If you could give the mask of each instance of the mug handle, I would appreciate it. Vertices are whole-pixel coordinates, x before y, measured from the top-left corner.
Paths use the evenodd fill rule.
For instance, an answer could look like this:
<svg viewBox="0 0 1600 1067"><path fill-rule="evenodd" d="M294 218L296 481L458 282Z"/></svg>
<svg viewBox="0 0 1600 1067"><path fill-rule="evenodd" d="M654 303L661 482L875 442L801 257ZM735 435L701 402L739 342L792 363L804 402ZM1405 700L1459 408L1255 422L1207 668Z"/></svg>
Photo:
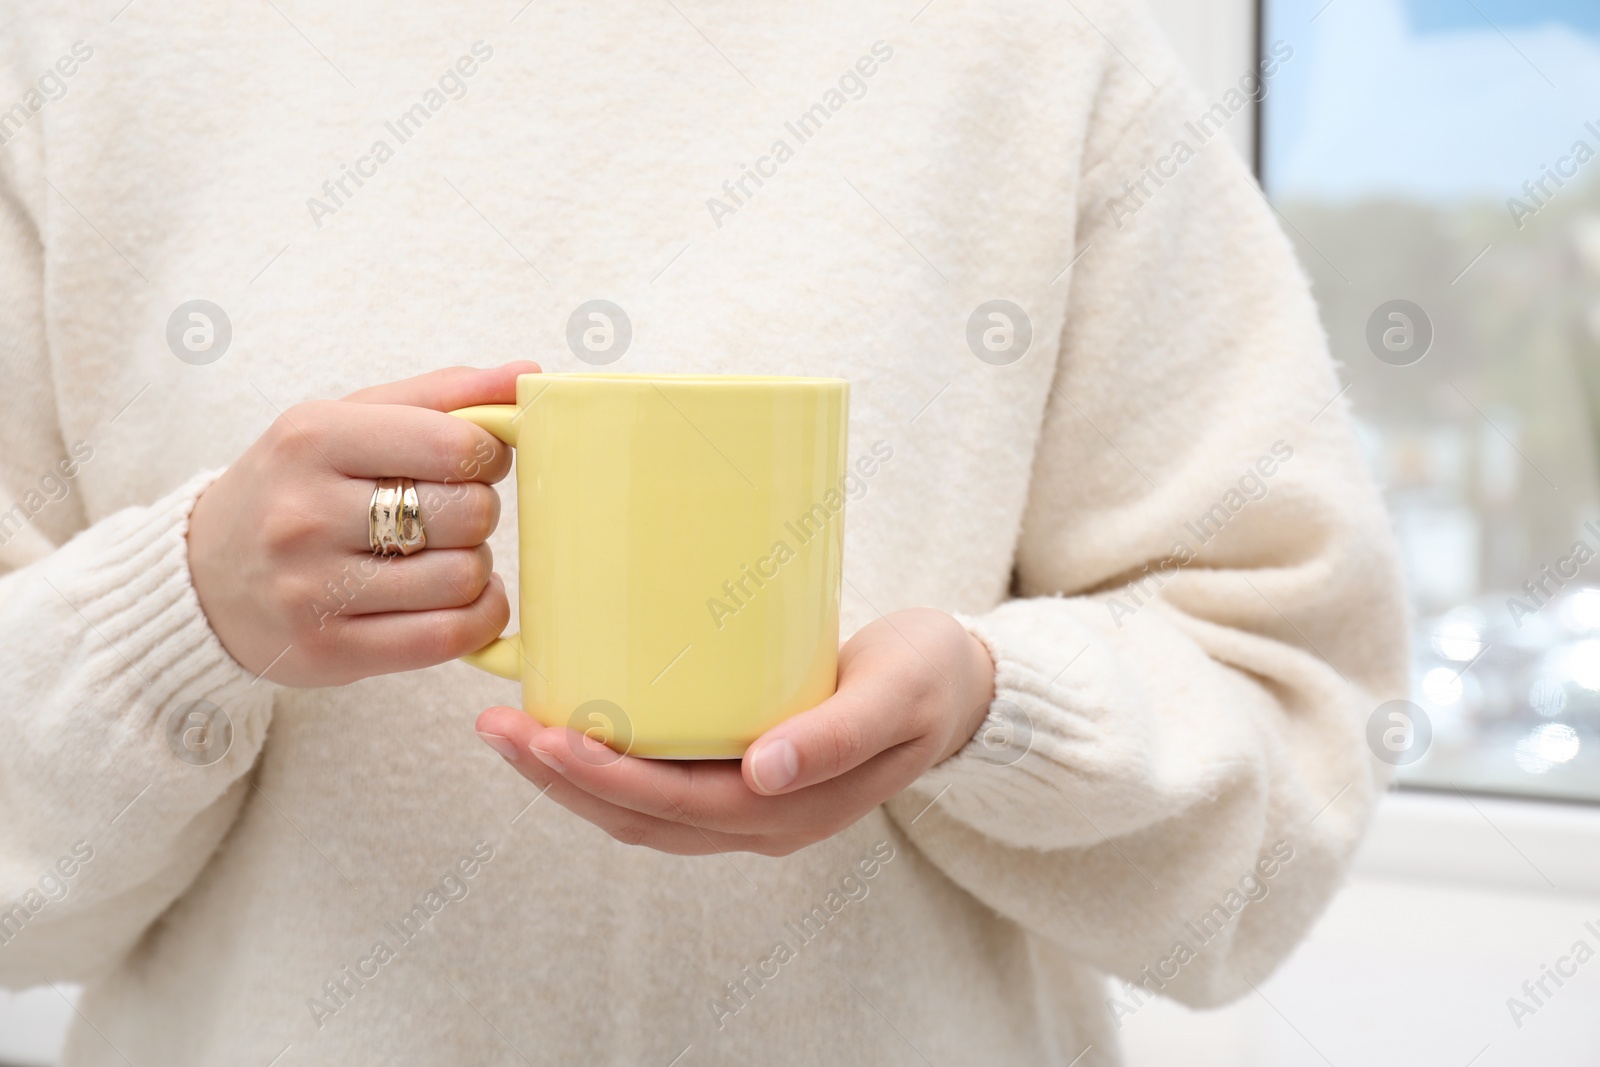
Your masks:
<svg viewBox="0 0 1600 1067"><path fill-rule="evenodd" d="M521 665L524 657L519 634L510 634L496 639L481 649L461 657L462 661L488 673L514 681L521 680ZM509 446L516 447L516 429L514 424L518 416L518 408L514 405L482 405L455 410L449 414L465 419L487 431Z"/></svg>

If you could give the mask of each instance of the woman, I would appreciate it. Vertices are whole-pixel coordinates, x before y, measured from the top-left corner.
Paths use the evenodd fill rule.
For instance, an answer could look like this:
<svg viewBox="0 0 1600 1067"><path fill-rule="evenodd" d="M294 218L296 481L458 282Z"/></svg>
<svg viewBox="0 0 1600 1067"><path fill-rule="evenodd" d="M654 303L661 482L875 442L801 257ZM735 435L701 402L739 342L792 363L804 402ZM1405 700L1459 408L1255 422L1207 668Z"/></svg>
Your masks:
<svg viewBox="0 0 1600 1067"><path fill-rule="evenodd" d="M1405 690L1401 600L1386 524L1357 452L1313 305L1288 245L1238 158L1184 125L1206 111L1142 16L1118 3L933 4L919 11L837 2L778 12L705 2L606 9L547 0L492 13L453 3L233 8L144 3L91 18L66 9L12 14L2 99L22 102L0 161L0 290L4 306L0 481L9 499L0 586L0 882L0 983L86 982L66 1063L1116 1063L1116 1030L1156 993L1203 1005L1241 994L1279 962L1330 895L1382 784L1361 739L1370 710ZM514 687L451 661L502 632L515 579L514 524L498 521L507 450L446 410L511 400L518 356L558 369L818 375L851 379L851 455L880 458L849 512L839 696L773 729L736 765L587 760L575 734L541 728L513 708ZM361 584L375 478L415 478L429 544ZM597 298L620 308L628 328L593 347L566 340Z"/></svg>

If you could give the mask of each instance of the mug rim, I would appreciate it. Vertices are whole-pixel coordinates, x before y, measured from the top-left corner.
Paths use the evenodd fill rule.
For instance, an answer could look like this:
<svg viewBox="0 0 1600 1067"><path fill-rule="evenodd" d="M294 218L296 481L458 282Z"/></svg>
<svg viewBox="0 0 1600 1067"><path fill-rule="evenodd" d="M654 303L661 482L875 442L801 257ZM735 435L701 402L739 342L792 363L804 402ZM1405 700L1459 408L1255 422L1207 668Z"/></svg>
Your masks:
<svg viewBox="0 0 1600 1067"><path fill-rule="evenodd" d="M523 379L562 379L578 381L619 381L646 384L747 385L848 386L848 379L829 377L703 374L699 373L679 374L668 373L555 371L524 374L518 376L519 382Z"/></svg>

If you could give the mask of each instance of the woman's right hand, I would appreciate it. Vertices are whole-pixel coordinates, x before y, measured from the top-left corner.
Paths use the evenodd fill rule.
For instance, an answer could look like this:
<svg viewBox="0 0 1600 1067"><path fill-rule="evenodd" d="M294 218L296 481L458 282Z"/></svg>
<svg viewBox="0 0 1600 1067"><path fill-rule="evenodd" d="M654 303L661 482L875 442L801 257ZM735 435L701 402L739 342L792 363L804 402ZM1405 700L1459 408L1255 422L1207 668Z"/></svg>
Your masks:
<svg viewBox="0 0 1600 1067"><path fill-rule="evenodd" d="M281 684L304 687L342 685L364 677L428 667L479 649L500 634L509 620L509 603L486 541L499 520L499 496L491 486L510 471L513 450L482 429L445 412L472 405L514 402L516 375L540 370L524 360L493 369L451 368L359 391L339 401L313 401L290 408L198 498L190 519L188 549L191 577L206 616L225 648L246 669ZM375 557L370 550L368 510L377 477L403 477L415 480L428 546L410 556Z"/></svg>

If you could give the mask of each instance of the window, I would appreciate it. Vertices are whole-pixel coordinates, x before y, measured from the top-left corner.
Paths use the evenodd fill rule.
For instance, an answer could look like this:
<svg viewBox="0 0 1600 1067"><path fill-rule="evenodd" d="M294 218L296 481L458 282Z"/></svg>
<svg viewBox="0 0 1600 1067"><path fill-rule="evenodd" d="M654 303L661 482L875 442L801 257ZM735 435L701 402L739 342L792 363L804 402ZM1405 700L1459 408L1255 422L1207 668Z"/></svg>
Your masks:
<svg viewBox="0 0 1600 1067"><path fill-rule="evenodd" d="M1262 50L1293 48L1261 103L1261 178L1309 273L1362 436L1392 515L1416 614L1412 702L1424 712L1414 726L1397 719L1392 734L1402 784L1600 801L1600 213L1600 5L1584 0L1263 0Z"/></svg>

